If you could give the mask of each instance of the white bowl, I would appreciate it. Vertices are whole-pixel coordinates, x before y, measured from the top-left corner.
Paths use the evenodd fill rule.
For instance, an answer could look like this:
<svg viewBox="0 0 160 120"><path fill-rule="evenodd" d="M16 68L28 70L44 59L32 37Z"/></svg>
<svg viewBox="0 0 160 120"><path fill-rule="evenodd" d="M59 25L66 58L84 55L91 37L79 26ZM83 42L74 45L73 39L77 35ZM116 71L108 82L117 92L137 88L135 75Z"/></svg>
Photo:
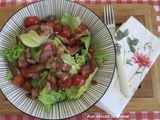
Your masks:
<svg viewBox="0 0 160 120"><path fill-rule="evenodd" d="M98 102L100 98L104 95L108 88L111 82L114 73L115 65L115 50L112 38L110 33L107 27L97 15L92 11L86 7L77 3L69 1L61 0L45 0L47 1L42 1L31 4L21 9L14 14L5 24L1 30L0 37L0 50L1 52L7 49L12 46L13 42L12 40L15 35L19 35L23 25L23 19L27 16L35 15L42 19L50 15L56 15L57 18L61 18L62 13L66 11L67 12L74 16L79 16L83 23L87 24L89 26L92 36L91 44L97 43L95 42L100 40L101 47L103 50L108 51L109 55L108 59L104 61L104 66L101 68L99 68L94 78L97 82L97 85L91 85L88 91L83 94L79 99L70 101L66 101L60 102L52 106L52 110L48 113L44 112L44 108L42 104L38 100L34 100L28 99L25 95L26 91L20 87L16 86L9 82L5 80L6 74L7 76L8 68L7 63L1 55L0 58L0 88L2 92L10 103L18 109L23 112L31 116L43 119L63 119L75 116L84 112L89 109Z"/></svg>

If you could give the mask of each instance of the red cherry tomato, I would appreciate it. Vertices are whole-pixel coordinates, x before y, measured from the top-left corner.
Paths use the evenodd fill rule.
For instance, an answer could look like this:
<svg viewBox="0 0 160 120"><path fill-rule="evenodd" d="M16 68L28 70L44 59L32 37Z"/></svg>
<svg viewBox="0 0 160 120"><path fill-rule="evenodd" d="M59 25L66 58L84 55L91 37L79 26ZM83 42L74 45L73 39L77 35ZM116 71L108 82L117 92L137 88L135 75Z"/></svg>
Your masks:
<svg viewBox="0 0 160 120"><path fill-rule="evenodd" d="M28 69L29 68L25 67L21 69L21 73L25 78L29 78L28 74L27 73Z"/></svg>
<svg viewBox="0 0 160 120"><path fill-rule="evenodd" d="M66 79L65 81L59 80L58 82L58 86L61 88L66 88L70 87L72 83L72 79L70 78Z"/></svg>
<svg viewBox="0 0 160 120"><path fill-rule="evenodd" d="M31 80L27 79L26 79L22 85L22 89L23 88L28 91L29 90L30 90L32 85Z"/></svg>
<svg viewBox="0 0 160 120"><path fill-rule="evenodd" d="M94 53L94 47L90 45L88 51L92 56Z"/></svg>
<svg viewBox="0 0 160 120"><path fill-rule="evenodd" d="M55 23L53 27L54 32L59 32L59 33L63 31L63 29L64 25L61 23Z"/></svg>
<svg viewBox="0 0 160 120"><path fill-rule="evenodd" d="M70 38L72 34L72 33L71 29L67 29L61 32L60 33L61 36L66 38Z"/></svg>
<svg viewBox="0 0 160 120"><path fill-rule="evenodd" d="M85 77L87 79L89 76L93 71L91 66L89 65L83 65L81 68L79 73Z"/></svg>
<svg viewBox="0 0 160 120"><path fill-rule="evenodd" d="M86 81L86 79L84 78L85 77L79 74L74 74L76 75L73 75L72 79L72 83L74 86L78 86L79 87L84 85Z"/></svg>
<svg viewBox="0 0 160 120"><path fill-rule="evenodd" d="M39 17L35 16L29 16L25 18L24 21L25 27L29 27L35 25L39 25L40 24L40 20Z"/></svg>
<svg viewBox="0 0 160 120"><path fill-rule="evenodd" d="M25 80L25 79L22 74L18 74L20 75L14 76L14 77L12 81L12 82L14 85L18 85L18 86L22 85Z"/></svg>
<svg viewBox="0 0 160 120"><path fill-rule="evenodd" d="M76 30L76 33L79 34L86 30L86 29L90 29L89 28L86 24L80 24Z"/></svg>

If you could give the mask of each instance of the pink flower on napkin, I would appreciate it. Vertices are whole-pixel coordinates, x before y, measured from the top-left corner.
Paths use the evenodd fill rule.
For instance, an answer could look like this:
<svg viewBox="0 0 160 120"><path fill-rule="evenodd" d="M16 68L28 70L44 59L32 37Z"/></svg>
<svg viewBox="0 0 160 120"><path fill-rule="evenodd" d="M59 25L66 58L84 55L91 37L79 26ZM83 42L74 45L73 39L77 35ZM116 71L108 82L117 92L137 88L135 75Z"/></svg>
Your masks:
<svg viewBox="0 0 160 120"><path fill-rule="evenodd" d="M135 55L134 53L132 59L135 61L133 62L139 65L139 68L144 67L145 68L146 67L150 68L151 67L151 63L152 63L149 57L148 58L146 54L136 52Z"/></svg>

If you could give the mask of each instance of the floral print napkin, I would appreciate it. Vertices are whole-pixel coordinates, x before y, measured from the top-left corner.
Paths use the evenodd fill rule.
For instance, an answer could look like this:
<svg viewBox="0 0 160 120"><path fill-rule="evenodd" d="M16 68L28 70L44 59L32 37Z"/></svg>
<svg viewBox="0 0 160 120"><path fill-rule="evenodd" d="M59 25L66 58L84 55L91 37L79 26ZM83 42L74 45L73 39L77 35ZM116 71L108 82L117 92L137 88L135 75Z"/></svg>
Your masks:
<svg viewBox="0 0 160 120"><path fill-rule="evenodd" d="M96 105L97 106L101 108L107 112L117 117L119 117L125 107L132 97L142 81L156 59L159 55L160 51L160 40L147 29L137 20L132 16L116 31L116 38L120 46L120 54L122 58L125 69L126 78L128 81L130 91L130 95L129 96L125 96L121 93L121 89L119 83L118 75L116 70L111 84L109 88L105 94Z"/></svg>

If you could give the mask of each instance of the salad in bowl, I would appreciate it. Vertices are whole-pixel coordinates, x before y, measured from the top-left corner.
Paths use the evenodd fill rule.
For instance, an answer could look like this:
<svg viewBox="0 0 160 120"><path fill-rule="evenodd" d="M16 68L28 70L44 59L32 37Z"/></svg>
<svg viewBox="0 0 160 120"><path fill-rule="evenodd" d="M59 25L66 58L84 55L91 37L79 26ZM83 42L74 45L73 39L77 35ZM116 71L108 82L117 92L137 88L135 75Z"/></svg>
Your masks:
<svg viewBox="0 0 160 120"><path fill-rule="evenodd" d="M88 7L72 1L62 0L43 0L28 5L24 7L17 7L21 8L11 16L3 26L0 33L0 77L1 75L0 84L0 88L2 93L6 98L15 108L28 115L42 119L64 119L72 117L85 112L97 103L105 93L110 85L114 74L115 64L115 47L109 30L100 17L93 11L98 9Z"/></svg>
<svg viewBox="0 0 160 120"><path fill-rule="evenodd" d="M73 100L78 99L88 90L91 84L96 85L96 81L93 78L97 71L99 67L103 67L103 61L108 58L108 52L102 50L100 46L100 42L97 42L93 45L90 44L91 38L92 40L90 29L88 25L81 22L80 18L77 16L75 17L65 11L62 15L61 19L57 19L55 15L51 15L41 20L38 16L29 16L25 17L24 21L24 25L19 36L15 36L14 42L13 46L4 51L3 52L3 58L7 61L9 70L5 79L9 81L13 84L22 88L27 91L26 97L33 100L37 99L43 104L46 112L50 112L52 105L62 101L68 100L69 101Z"/></svg>

